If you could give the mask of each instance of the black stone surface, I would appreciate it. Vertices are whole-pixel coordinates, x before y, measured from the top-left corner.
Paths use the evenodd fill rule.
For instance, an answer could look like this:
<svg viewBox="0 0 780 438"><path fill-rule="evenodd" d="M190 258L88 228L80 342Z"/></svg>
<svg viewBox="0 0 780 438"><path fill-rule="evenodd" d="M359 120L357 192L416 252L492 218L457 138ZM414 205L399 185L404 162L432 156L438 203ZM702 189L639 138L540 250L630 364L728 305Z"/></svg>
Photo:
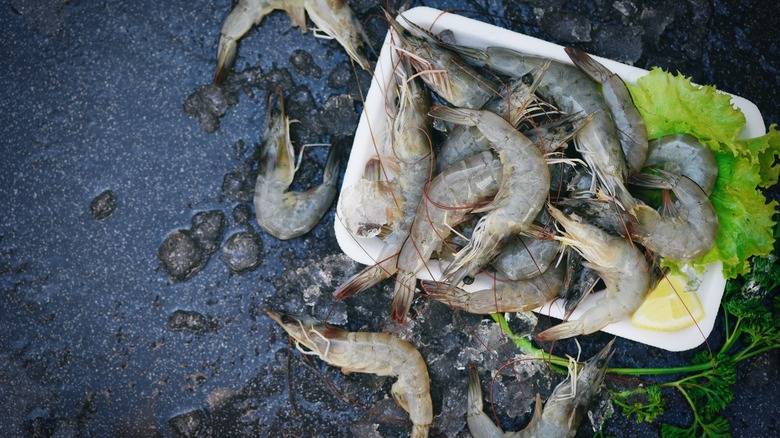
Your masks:
<svg viewBox="0 0 780 438"><path fill-rule="evenodd" d="M381 416L407 418L389 395L390 379L367 375L344 375L318 361L306 362L262 310L267 308L313 315L352 329L397 330L419 344L431 370L437 435L466 436L463 414L468 357L497 363L474 338L470 328L502 350L501 340L478 317L457 315L441 305L416 301L416 320L404 329L388 325L389 293L386 285L339 304L330 299L330 290L360 267L341 254L333 234L334 208L312 232L286 243L257 231L263 254L240 251L232 269L212 252L226 247L231 236L245 235L268 90L281 86L288 97L290 116L305 122L294 125L293 138L299 143L342 141L354 131L361 108L356 75L365 93L371 76L354 71L339 44L291 29L286 14L274 11L241 42L235 72L222 90L210 87L220 26L232 5L230 0L76 2L65 0L11 0L0 3L0 151L0 430L8 436L406 436L410 426L367 413L342 398L342 393ZM660 66L749 99L758 106L767 125L780 122L778 13L771 1L646 0L524 1L431 0L410 3L445 9L641 67ZM780 357L776 351L739 364L735 400L725 412L735 436L775 436L779 427ZM555 375L517 391L510 380L495 394L505 428L518 431L528 420L527 401ZM670 353L618 339L613 366L665 366L685 363L693 353ZM202 223L203 244L188 230L184 240L197 260L169 277L157 256L167 237ZM351 1L378 50L387 29L376 1ZM660 422L637 425L617 413L604 425L607 436L659 436ZM327 150L310 148L295 188L318 182ZM692 418L678 397L661 420L686 425ZM610 337L599 334L583 339L584 355L593 354ZM710 342L718 346L719 321ZM340 389L334 392L319 374ZM204 223L203 212L216 212ZM380 5L394 10L397 1ZM581 436L594 435L583 426Z"/></svg>

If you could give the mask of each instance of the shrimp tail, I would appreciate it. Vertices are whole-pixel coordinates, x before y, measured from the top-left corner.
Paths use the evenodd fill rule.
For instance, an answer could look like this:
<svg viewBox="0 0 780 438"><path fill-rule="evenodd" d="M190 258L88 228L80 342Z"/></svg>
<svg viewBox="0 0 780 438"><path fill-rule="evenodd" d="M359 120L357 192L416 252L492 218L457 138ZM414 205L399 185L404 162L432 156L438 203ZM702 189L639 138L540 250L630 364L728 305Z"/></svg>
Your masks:
<svg viewBox="0 0 780 438"><path fill-rule="evenodd" d="M453 108L439 105L432 108L429 112L430 116L447 122L454 123L458 125L473 126L477 125L478 121L476 120L474 115L477 111L463 108Z"/></svg>
<svg viewBox="0 0 780 438"><path fill-rule="evenodd" d="M652 169L660 175L656 175L643 173L632 175L629 180L630 183L641 187L655 189L671 189L673 186L670 180L675 175L667 171L660 169Z"/></svg>
<svg viewBox="0 0 780 438"><path fill-rule="evenodd" d="M408 313L414 298L416 275L411 272L399 272L396 277L395 292L391 305L391 319L402 325Z"/></svg>
<svg viewBox="0 0 780 438"><path fill-rule="evenodd" d="M534 338L538 341L551 341L569 338L583 334L585 333L581 319L576 321L567 321L549 328L537 334Z"/></svg>
<svg viewBox="0 0 780 438"><path fill-rule="evenodd" d="M468 382L467 405L467 415L477 415L483 413L483 407L481 386L477 367L475 363L472 363L469 371Z"/></svg>
<svg viewBox="0 0 780 438"><path fill-rule="evenodd" d="M467 405L467 422L469 430L474 437L492 437L503 436L503 431L495 425L488 415L483 412L482 394L480 381L476 364L472 363L469 373L468 380Z"/></svg>
<svg viewBox="0 0 780 438"><path fill-rule="evenodd" d="M343 152L346 148L344 142L338 141L331 146L323 172L323 179L322 186L337 186L342 156Z"/></svg>
<svg viewBox="0 0 780 438"><path fill-rule="evenodd" d="M333 293L334 299L342 299L353 296L369 288L374 286L383 280L392 276L395 271L395 262L398 256L394 256L392 262L392 267L387 263L378 263L367 267L351 277L335 289Z"/></svg>
<svg viewBox="0 0 780 438"><path fill-rule="evenodd" d="M587 53L580 49L572 47L565 47L565 51L575 66L592 80L599 83L603 83L609 80L610 77L613 73L595 60Z"/></svg>

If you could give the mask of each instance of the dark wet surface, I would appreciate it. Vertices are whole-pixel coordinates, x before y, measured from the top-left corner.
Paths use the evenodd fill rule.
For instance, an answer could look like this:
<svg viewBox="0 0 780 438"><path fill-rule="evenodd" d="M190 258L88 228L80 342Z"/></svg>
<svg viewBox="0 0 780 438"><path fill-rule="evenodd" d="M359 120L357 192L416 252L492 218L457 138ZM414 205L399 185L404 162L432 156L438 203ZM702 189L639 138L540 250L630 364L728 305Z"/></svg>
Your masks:
<svg viewBox="0 0 780 438"><path fill-rule="evenodd" d="M231 7L231 1L89 2L11 0L0 5L0 55L4 68L0 80L2 171L0 175L0 420L4 436L406 436L409 426L377 417L407 418L389 394L391 379L368 375L345 375L315 359L310 363L288 344L287 336L264 314L264 309L309 314L352 329L396 331L419 347L430 368L437 432L451 436L463 434L467 369L471 359L493 370L507 359L506 346L492 323L417 299L415 320L402 328L389 324L389 285L338 304L330 298L331 290L360 267L340 252L333 233L334 207L316 228L301 238L283 242L263 233L255 223L251 201L268 91L281 87L286 96L296 144L349 141L361 109L359 90L367 91L370 75L354 71L339 44L291 29L286 14L275 12L241 42L235 73L219 88L210 84L220 26ZM759 107L767 125L780 122L777 19L773 2L644 1L520 2L444 0L412 3L470 12L465 15L646 68L658 65L747 98ZM771 353L740 364L734 404L725 412L735 436L775 435L780 423L777 407L779 354ZM527 423L533 391L550 391L554 376L518 383L505 376L494 394L504 427L515 431ZM670 353L617 339L614 366L682 365L693 353ZM352 1L377 51L386 29L375 1ZM327 149L309 147L295 189L319 183ZM617 414L605 424L606 433L621 436L659 435L659 423L639 426ZM667 407L666 421L684 425L691 419L680 398ZM597 333L583 341L584 355L591 355L610 338ZM370 415L343 398L342 394L373 411ZM719 346L719 322L710 341Z"/></svg>

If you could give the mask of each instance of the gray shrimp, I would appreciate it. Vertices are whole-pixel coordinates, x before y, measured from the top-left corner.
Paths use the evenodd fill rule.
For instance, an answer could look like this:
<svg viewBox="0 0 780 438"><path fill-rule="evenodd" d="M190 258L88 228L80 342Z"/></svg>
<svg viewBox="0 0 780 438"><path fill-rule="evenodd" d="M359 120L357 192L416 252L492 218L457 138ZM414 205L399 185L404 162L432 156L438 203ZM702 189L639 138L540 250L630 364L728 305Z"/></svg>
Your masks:
<svg viewBox="0 0 780 438"><path fill-rule="evenodd" d="M533 417L526 428L518 432L504 432L496 426L487 414L483 412L482 390L476 365L472 365L469 374L467 401L467 423L470 431L474 438L527 437L564 437L573 438L581 424L588 416L588 412L596 399L603 385L608 363L614 353L612 349L614 339L582 366L573 361L572 370L566 379L556 386L543 407L541 397L537 394Z"/></svg>
<svg viewBox="0 0 780 438"><path fill-rule="evenodd" d="M417 273L425 268L432 254L451 233L453 225L463 220L479 202L494 196L498 191L503 167L500 161L493 156L491 152L483 152L447 168L434 178L429 184L425 195L418 206L409 236L402 247L396 265L397 269L391 315L396 322L403 323L413 300Z"/></svg>
<svg viewBox="0 0 780 438"><path fill-rule="evenodd" d="M468 245L459 251L452 262L442 274L454 287L465 277L474 275L490 263L502 250L507 238L529 228L534 219L541 210L548 195L550 186L550 175L546 160L539 147L518 131L504 119L494 113L482 110L458 109L439 106L433 108L429 115L449 122L478 127L498 153L503 167L500 189L494 200L490 204L474 211L487 213L479 221Z"/></svg>
<svg viewBox="0 0 780 438"><path fill-rule="evenodd" d="M453 288L447 283L432 281L422 281L423 288L428 296L457 309L463 310L469 313L482 315L507 312L526 312L540 307L558 294L563 284L565 270L563 266L551 266L541 274L529 279L519 280L496 280L494 287L471 292L467 292L459 288Z"/></svg>
<svg viewBox="0 0 780 438"><path fill-rule="evenodd" d="M372 69L367 58L364 42L369 41L360 21L356 17L345 0L240 0L223 22L218 49L216 70L213 83L221 83L225 78L236 57L238 40L245 36L254 25L258 25L266 15L277 9L285 10L290 18L292 27L300 27L303 32L307 32L306 12L317 27L317 31L335 39L342 45L352 59L368 72Z"/></svg>
<svg viewBox="0 0 780 438"><path fill-rule="evenodd" d="M707 195L711 194L716 182L718 174L717 162L713 153L710 148L703 144L694 136L687 134L672 134L652 140L649 144L649 152L643 167L660 168L675 174L686 176L698 184Z"/></svg>
<svg viewBox="0 0 780 438"><path fill-rule="evenodd" d="M333 296L339 299L354 295L393 275L396 271L397 256L408 237L412 223L425 188L433 173L433 154L430 142L431 119L427 115L430 105L430 98L427 91L417 79L409 77L410 67L403 62L398 67L395 75L396 83L391 94L397 97L388 100L395 103L396 108L388 113L388 124L390 128L388 156L381 159L382 164L392 168L394 179L385 186L377 186L380 192L391 191L389 208L397 219L390 224L388 234L383 238L384 244L377 258L377 263L366 268L350 278L336 289Z"/></svg>
<svg viewBox="0 0 780 438"><path fill-rule="evenodd" d="M301 236L309 231L317 224L333 202L336 195L341 153L341 147L338 143L331 147L323 174L323 182L318 186L304 192L287 190L293 181L296 170L295 156L292 143L289 136L290 121L285 114L281 91L277 98L273 99L274 93L269 96L275 103L269 103L270 112L266 117L257 177L253 199L256 219L259 225L268 233L281 240L286 240Z"/></svg>
<svg viewBox="0 0 780 438"><path fill-rule="evenodd" d="M645 187L670 190L675 195L678 205L673 204L666 195L660 213L647 205L638 205L636 211L636 230L632 237L659 256L685 262L697 259L711 249L714 244L718 228L718 219L713 206L707 195L701 187L689 178L658 169L658 175L640 174L632 176L631 183Z"/></svg>
<svg viewBox="0 0 780 438"><path fill-rule="evenodd" d="M491 77L472 67L455 53L441 46L438 38L421 27L402 16L409 27L405 28L388 14L386 14L388 22L400 40L402 48L398 53L408 58L425 83L440 97L455 106L471 108L481 108L488 100L497 95L502 87Z"/></svg>
<svg viewBox="0 0 780 438"><path fill-rule="evenodd" d="M433 410L430 392L430 381L426 364L418 350L408 342L385 333L367 332L351 332L305 317L298 318L267 310L268 315L276 322L295 340L296 346L303 354L315 355L330 365L340 367L345 375L354 372L375 374L381 376L394 376L398 380L391 386L391 393L396 401L409 415L413 425L411 437L424 438L428 436L433 417Z"/></svg>
<svg viewBox="0 0 780 438"><path fill-rule="evenodd" d="M565 51L577 68L601 86L601 90L616 126L618 136L626 161L629 174L634 174L641 171L648 153L648 134L643 120L633 101L626 85L620 77L609 70L582 50L571 47L566 47Z"/></svg>
<svg viewBox="0 0 780 438"><path fill-rule="evenodd" d="M629 172L614 121L604 98L594 83L574 66L553 61L538 87L538 91L557 105L558 109L566 113L580 113L593 117L575 136L575 145L599 182L609 194L618 199L620 206L631 213L635 203L634 199L625 187L625 180ZM547 60L538 57L526 55L511 49L496 47L481 49L447 45L477 66L486 66L501 74L512 76L522 75Z"/></svg>
<svg viewBox="0 0 780 438"><path fill-rule="evenodd" d="M653 271L645 257L629 240L609 233L583 220L575 215L568 216L556 208L550 205L548 209L552 215L565 229L564 235L555 237L578 250L588 262L584 265L597 271L606 285L604 296L598 300L595 306L586 311L578 320L562 322L536 335L538 341L549 341L593 333L610 324L628 317L640 306L653 283Z"/></svg>
<svg viewBox="0 0 780 438"><path fill-rule="evenodd" d="M684 262L695 260L705 254L714 244L718 226L717 216L709 198L702 188L688 177L661 170L656 170L657 174L636 174L630 178L630 183L647 188L664 190L660 211L644 204L635 205L635 217L631 217L614 207L608 200L588 199L573 199L561 201L558 205L570 209L599 227L642 244L658 256ZM672 201L667 191L671 191L676 199L676 203Z"/></svg>

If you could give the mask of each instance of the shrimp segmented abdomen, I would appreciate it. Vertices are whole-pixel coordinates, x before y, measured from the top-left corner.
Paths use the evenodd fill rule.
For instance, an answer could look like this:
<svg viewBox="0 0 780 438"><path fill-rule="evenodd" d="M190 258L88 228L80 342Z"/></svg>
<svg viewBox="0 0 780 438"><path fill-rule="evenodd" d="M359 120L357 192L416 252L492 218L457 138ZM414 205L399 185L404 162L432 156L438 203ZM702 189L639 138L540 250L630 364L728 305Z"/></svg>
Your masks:
<svg viewBox="0 0 780 438"><path fill-rule="evenodd" d="M323 180L320 185L303 192L288 190L293 180L296 169L294 151L289 135L289 121L284 112L282 96L278 95L266 118L266 124L253 200L257 222L268 233L281 240L291 239L305 234L317 225L334 200L337 193L338 176L341 157L341 144L337 143L331 147L323 173Z"/></svg>
<svg viewBox="0 0 780 438"><path fill-rule="evenodd" d="M702 256L714 245L718 227L717 215L709 198L700 186L687 177L664 171L658 171L659 175L640 174L631 179L633 183L652 188L669 189L676 197L680 206L669 208L670 212L664 215L646 205L636 210L637 215L636 238L648 248L660 256L680 261L692 261Z"/></svg>
<svg viewBox="0 0 780 438"><path fill-rule="evenodd" d="M487 150L451 166L435 177L428 185L426 194L418 205L414 220L408 237L404 243L398 256L393 309L393 319L398 322L403 322L410 307L414 293L417 273L424 269L432 253L451 232L451 226L460 221L481 201L495 195L498 190L503 165Z"/></svg>
<svg viewBox="0 0 780 438"><path fill-rule="evenodd" d="M491 143L492 148L497 151L503 167L500 187L495 199L488 205L476 211L487 211L486 215L482 217L476 227L469 244L456 254L455 259L442 273L455 287L466 275L473 275L486 266L502 251L507 237L528 228L541 209L548 195L550 186L550 176L546 161L539 147L519 132L509 123L497 114L485 110L456 109L440 106L432 109L430 115L454 123L477 127Z"/></svg>
<svg viewBox="0 0 780 438"><path fill-rule="evenodd" d="M659 168L675 174L686 176L698 184L707 195L711 194L717 180L718 172L717 162L711 149L702 143L694 136L687 134L672 134L649 141L649 152L644 167Z"/></svg>
<svg viewBox="0 0 780 438"><path fill-rule="evenodd" d="M577 321L568 321L552 327L538 334L535 339L543 341L562 339L580 335L590 334L627 317L639 307L653 284L653 272L644 255L627 239L609 233L585 221L575 215L568 216L553 206L547 206L550 213L563 227L565 231L562 236L555 236L562 242L575 248L589 262L584 265L596 270L606 285L605 293L596 306L587 310Z"/></svg>
<svg viewBox="0 0 780 438"><path fill-rule="evenodd" d="M423 438L427 437L433 418L433 409L430 394L430 380L425 362L416 348L409 343L386 333L364 332L351 332L333 327L312 319L287 316L268 310L268 315L275 321L293 338L300 349L308 354L315 354L328 364L342 368L345 374L353 372L368 373L384 376L393 376L397 378L391 389L393 396L408 413L413 424L412 437Z"/></svg>

